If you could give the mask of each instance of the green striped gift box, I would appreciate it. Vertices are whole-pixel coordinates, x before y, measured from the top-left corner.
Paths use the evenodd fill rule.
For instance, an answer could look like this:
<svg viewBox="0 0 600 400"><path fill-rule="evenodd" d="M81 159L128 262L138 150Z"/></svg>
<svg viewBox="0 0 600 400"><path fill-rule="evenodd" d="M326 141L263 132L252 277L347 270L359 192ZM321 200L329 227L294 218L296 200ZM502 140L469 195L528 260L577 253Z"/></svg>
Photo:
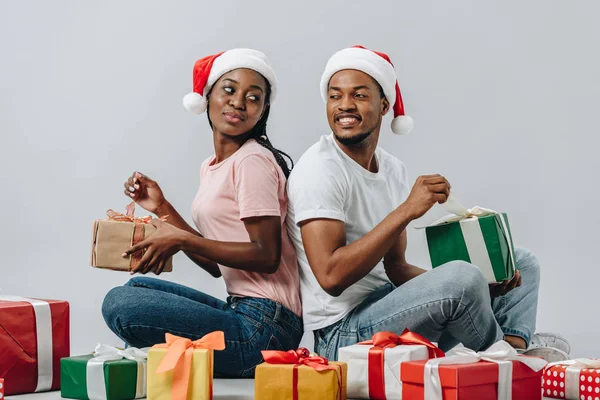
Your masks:
<svg viewBox="0 0 600 400"><path fill-rule="evenodd" d="M425 228L431 262L434 268L451 261L462 260L479 267L489 284L511 279L514 275L515 270L513 242L508 221L507 215L499 213L490 214L460 219L459 221L447 222L431 226Z"/></svg>
<svg viewBox="0 0 600 400"><path fill-rule="evenodd" d="M66 398L85 400L131 400L146 397L146 369L147 349L139 349L135 348L121 349L109 345L99 344L93 354L63 358L60 360L61 370L61 397Z"/></svg>

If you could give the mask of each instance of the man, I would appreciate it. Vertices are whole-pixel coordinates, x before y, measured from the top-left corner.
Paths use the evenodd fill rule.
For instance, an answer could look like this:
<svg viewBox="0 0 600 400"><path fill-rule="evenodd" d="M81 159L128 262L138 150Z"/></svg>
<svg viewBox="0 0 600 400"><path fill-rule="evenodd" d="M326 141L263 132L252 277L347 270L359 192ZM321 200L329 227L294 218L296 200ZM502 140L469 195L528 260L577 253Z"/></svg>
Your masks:
<svg viewBox="0 0 600 400"><path fill-rule="evenodd" d="M436 203L445 203L452 187L442 175L419 176L411 190L403 163L377 146L383 116L393 109L392 131L406 134L413 127L412 118L405 116L401 95L393 66L386 55L357 46L339 51L328 62L321 81L321 89L332 134L324 136L301 157L290 177L288 184L289 200L288 230L296 248L300 266L305 330L314 330L316 352L336 361L338 348L369 339L375 332L392 331L399 333L406 327L438 343L445 351L460 342L471 349L483 350L502 338L521 351L530 346L529 353L543 356L550 360L567 359L570 348L566 340L552 334L534 335L539 284L539 265L533 254L523 249L514 250L518 272L511 281L490 287L477 267L458 260L428 271L407 263L405 256L407 244L406 225L422 216Z"/></svg>

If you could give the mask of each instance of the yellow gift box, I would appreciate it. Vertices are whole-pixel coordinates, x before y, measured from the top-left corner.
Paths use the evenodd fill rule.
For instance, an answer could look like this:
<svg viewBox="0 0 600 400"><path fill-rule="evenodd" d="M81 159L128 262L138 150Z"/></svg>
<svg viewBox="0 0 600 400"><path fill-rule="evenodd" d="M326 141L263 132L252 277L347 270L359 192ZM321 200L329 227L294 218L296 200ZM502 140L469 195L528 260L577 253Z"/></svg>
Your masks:
<svg viewBox="0 0 600 400"><path fill-rule="evenodd" d="M302 348L297 351L284 352L274 351L262 351L265 362L257 366L255 372L255 400L346 400L346 390L347 364L340 362L330 362L325 358L317 356L310 356L308 350Z"/></svg>
<svg viewBox="0 0 600 400"><path fill-rule="evenodd" d="M148 371L147 380L147 400L211 400L213 395L213 351L225 349L223 331L218 331L209 334L198 340L194 341L166 333L166 343L153 346L148 352L147 367Z"/></svg>

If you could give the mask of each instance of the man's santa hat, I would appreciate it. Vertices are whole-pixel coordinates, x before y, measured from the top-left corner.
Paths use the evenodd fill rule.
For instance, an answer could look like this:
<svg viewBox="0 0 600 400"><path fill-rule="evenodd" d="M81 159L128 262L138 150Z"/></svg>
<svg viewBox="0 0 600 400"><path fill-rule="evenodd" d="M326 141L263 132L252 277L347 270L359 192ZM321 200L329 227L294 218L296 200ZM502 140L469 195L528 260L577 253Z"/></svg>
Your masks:
<svg viewBox="0 0 600 400"><path fill-rule="evenodd" d="M413 129L414 125L413 119L405 114L403 102L394 67L388 55L383 53L367 49L362 46L358 45L353 47L344 49L334 54L327 63L321 81L321 91L324 102L327 102L329 81L333 75L339 71L348 69L361 71L369 75L379 83L383 90L385 96L393 110L394 116L391 126L393 132L397 134L408 134Z"/></svg>
<svg viewBox="0 0 600 400"><path fill-rule="evenodd" d="M202 58L195 63L193 71L193 91L183 97L183 105L187 110L196 114L201 114L207 109L207 103L206 96L210 91L212 87L221 76L233 70L241 68L245 68L253 70L259 73L269 82L271 89L270 102L272 102L276 96L277 92L277 80L274 72L264 53L256 50L239 48L230 50L220 53Z"/></svg>

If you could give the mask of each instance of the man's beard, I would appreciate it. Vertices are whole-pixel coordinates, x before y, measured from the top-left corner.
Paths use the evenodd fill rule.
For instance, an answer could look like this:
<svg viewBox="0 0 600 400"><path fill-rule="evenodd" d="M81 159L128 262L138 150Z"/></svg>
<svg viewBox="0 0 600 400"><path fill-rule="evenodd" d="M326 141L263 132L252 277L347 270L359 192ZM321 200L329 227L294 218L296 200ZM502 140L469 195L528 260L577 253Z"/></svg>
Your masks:
<svg viewBox="0 0 600 400"><path fill-rule="evenodd" d="M374 131L377 127L377 123L376 125L364 132L351 137L341 137L333 131L334 135L339 142L344 145L350 147L360 147L366 144L364 142Z"/></svg>

